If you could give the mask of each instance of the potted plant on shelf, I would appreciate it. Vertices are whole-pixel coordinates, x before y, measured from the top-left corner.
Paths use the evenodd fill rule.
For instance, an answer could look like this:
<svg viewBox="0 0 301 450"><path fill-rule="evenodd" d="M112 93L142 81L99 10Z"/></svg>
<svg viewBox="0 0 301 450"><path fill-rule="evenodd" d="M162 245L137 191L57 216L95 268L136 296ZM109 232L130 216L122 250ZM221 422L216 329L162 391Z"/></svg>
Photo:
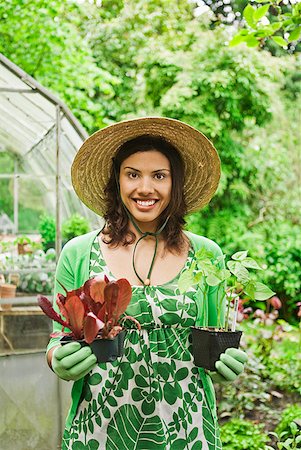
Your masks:
<svg viewBox="0 0 301 450"><path fill-rule="evenodd" d="M18 237L12 242L16 245L17 245L19 255L28 253L32 253L31 246L32 242L31 240L28 236L24 235Z"/></svg>
<svg viewBox="0 0 301 450"><path fill-rule="evenodd" d="M90 231L90 226L88 220L79 214L77 213L72 215L69 219L65 220L62 225L62 236L64 240L63 242L64 244L69 240L77 236L79 236L86 233Z"/></svg>
<svg viewBox="0 0 301 450"><path fill-rule="evenodd" d="M38 226L39 231L42 239L42 243L44 251L46 251L50 248L55 248L56 228L55 220L53 216L49 216L45 214L40 217L40 220Z"/></svg>
<svg viewBox="0 0 301 450"><path fill-rule="evenodd" d="M52 333L51 337L62 336L61 343L63 344L75 340L79 341L84 345L90 345L93 352L97 357L97 362L104 362L113 361L123 354L123 344L126 331L123 326L125 320L129 319L134 322L138 329L140 329L140 325L138 321L132 317L124 315L126 309L131 299L132 293L131 286L126 279L120 279L116 281L109 281L107 277L103 279L98 276L86 281L83 286L75 290L67 291L61 284L67 295L58 294L56 302L61 313L65 320L54 310L50 301L45 297L41 295L38 296L38 303L45 314L53 320L61 324L63 328L61 332ZM64 331L66 327L71 331Z"/></svg>
<svg viewBox="0 0 301 450"><path fill-rule="evenodd" d="M196 253L196 259L189 269L183 271L179 279L179 289L182 294L192 285L198 285L202 293L198 322L203 325L192 327L192 346L194 359L196 366L215 371L215 363L226 349L230 347L239 347L242 331L236 331L236 322L239 300L244 297L252 300L265 301L275 294L269 287L258 281L255 273L250 273L248 269L263 270L254 259L247 256L248 251L235 252L227 263L227 269L217 267L221 260L225 259L225 255L214 258L214 254L201 247ZM208 309L208 297L210 287L217 289L217 318L215 326L209 326ZM226 312L224 318L223 311L226 298ZM232 320L230 326L230 312L232 308Z"/></svg>

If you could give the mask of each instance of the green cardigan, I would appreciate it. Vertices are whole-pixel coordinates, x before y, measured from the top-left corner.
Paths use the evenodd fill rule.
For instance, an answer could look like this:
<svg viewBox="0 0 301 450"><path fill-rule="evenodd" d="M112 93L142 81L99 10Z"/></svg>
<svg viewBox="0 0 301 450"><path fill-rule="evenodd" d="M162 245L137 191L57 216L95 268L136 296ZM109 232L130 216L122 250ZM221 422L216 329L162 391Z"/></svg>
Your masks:
<svg viewBox="0 0 301 450"><path fill-rule="evenodd" d="M63 248L57 265L55 279L54 299L56 299L57 293L65 293L57 280L69 291L81 287L89 277L90 254L92 245L100 230L96 230L86 234L75 238L69 241ZM199 373L208 405L212 412L214 419L217 420L216 411L215 394L213 384L211 379L204 369L200 368ZM212 252L216 257L222 255L221 249L215 242L207 238L185 231L195 251L202 247ZM70 429L78 407L84 383L84 378L74 382L72 390L72 402L66 422L66 428ZM208 311L209 325L215 325L217 322L217 287L210 287L208 298ZM59 343L59 338L52 338L48 344L47 351L51 348ZM61 331L61 325L53 321L53 332ZM202 325L202 318L199 313L196 323L197 327ZM54 300L54 307L58 312L58 308ZM220 265L225 264L221 260ZM222 315L224 314L224 305Z"/></svg>

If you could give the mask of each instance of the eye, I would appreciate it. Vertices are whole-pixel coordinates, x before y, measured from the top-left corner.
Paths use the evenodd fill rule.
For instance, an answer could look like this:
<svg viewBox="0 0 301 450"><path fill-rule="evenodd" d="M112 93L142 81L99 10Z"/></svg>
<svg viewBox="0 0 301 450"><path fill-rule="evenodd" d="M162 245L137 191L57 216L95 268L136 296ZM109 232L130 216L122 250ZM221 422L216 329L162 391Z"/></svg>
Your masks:
<svg viewBox="0 0 301 450"><path fill-rule="evenodd" d="M128 172L127 174L130 179L136 179L138 178L138 174L135 172Z"/></svg>
<svg viewBox="0 0 301 450"><path fill-rule="evenodd" d="M166 177L164 173L157 173L156 172L155 177L157 180L162 180Z"/></svg>

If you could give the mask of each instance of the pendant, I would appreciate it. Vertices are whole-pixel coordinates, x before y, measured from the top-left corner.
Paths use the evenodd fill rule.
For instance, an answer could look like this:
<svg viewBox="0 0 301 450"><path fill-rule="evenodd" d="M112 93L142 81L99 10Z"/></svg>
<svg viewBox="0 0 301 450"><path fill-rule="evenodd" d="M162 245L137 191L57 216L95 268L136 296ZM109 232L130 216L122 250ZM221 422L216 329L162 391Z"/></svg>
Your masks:
<svg viewBox="0 0 301 450"><path fill-rule="evenodd" d="M146 286L149 286L150 284L150 279L147 278L144 282L145 287Z"/></svg>

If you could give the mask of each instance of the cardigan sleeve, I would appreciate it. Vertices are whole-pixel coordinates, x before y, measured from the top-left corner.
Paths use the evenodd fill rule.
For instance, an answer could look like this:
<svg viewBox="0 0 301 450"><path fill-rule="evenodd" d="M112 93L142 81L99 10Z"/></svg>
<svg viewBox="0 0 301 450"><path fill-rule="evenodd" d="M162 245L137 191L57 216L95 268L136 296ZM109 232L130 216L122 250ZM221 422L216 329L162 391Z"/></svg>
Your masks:
<svg viewBox="0 0 301 450"><path fill-rule="evenodd" d="M89 277L89 266L91 246L99 230L94 230L92 232L73 238L63 247L57 265L55 276L55 280L53 302L53 306L56 311L60 313L59 309L56 303L57 294L60 293L65 294L64 288L68 291L79 288ZM60 339L59 337L55 338L51 338L47 347L47 352L54 346L58 344ZM62 331L62 326L56 322L53 322L53 332L58 332ZM65 329L67 332L71 330Z"/></svg>
<svg viewBox="0 0 301 450"><path fill-rule="evenodd" d="M210 326L219 327L224 326L225 318L226 297L225 294L226 283L224 282L216 286L210 286L208 293L208 325ZM211 250L213 253L215 259L223 255L222 251L218 245L215 242L211 241ZM221 259L218 264L219 269L225 269L225 263L224 259Z"/></svg>
<svg viewBox="0 0 301 450"><path fill-rule="evenodd" d="M224 325L225 315L225 283L222 283L217 286L206 286L206 300L202 308L200 307L196 324L199 326L205 326L207 325L216 327ZM202 247L213 254L213 260L223 255L222 251L218 244L212 240L203 236L200 236L190 232L184 231L192 243L195 251L199 250ZM225 268L225 263L222 257L218 264L219 269Z"/></svg>
<svg viewBox="0 0 301 450"><path fill-rule="evenodd" d="M75 283L74 268L70 262L69 249L67 244L63 249L60 255L57 265L55 275L55 279L53 301L53 307L60 315L60 312L56 302L57 295L58 293L65 294L64 288L69 291L75 288ZM55 337L50 339L47 348L47 352L53 347L59 343L61 337ZM53 332L58 332L62 331L62 325L54 321L53 322ZM66 332L71 330L65 329Z"/></svg>

